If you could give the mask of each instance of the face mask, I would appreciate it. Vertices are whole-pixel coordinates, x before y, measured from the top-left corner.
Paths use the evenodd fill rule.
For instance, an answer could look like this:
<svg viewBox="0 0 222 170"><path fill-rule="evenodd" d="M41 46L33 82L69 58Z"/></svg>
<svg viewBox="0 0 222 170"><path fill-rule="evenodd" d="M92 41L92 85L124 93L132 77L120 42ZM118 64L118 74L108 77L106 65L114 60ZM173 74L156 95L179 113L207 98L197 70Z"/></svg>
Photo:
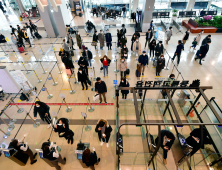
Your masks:
<svg viewBox="0 0 222 170"><path fill-rule="evenodd" d="M125 60L122 60L122 64L124 61Z"/></svg>
<svg viewBox="0 0 222 170"><path fill-rule="evenodd" d="M161 57L162 60L164 57Z"/></svg>
<svg viewBox="0 0 222 170"><path fill-rule="evenodd" d="M124 81L121 82L124 83Z"/></svg>
<svg viewBox="0 0 222 170"><path fill-rule="evenodd" d="M126 48L125 46L124 48Z"/></svg>
<svg viewBox="0 0 222 170"><path fill-rule="evenodd" d="M142 55L145 56L145 54Z"/></svg>
<svg viewBox="0 0 222 170"><path fill-rule="evenodd" d="M109 31L106 32L109 33Z"/></svg>
<svg viewBox="0 0 222 170"><path fill-rule="evenodd" d="M41 105L37 106L35 107L41 107L39 106Z"/></svg>
<svg viewBox="0 0 222 170"><path fill-rule="evenodd" d="M84 50L87 52L89 50Z"/></svg>
<svg viewBox="0 0 222 170"><path fill-rule="evenodd" d="M79 73L82 73L82 71L79 71Z"/></svg>
<svg viewBox="0 0 222 170"><path fill-rule="evenodd" d="M106 61L106 58L103 59Z"/></svg>
<svg viewBox="0 0 222 170"><path fill-rule="evenodd" d="M138 42L140 40L135 40Z"/></svg>

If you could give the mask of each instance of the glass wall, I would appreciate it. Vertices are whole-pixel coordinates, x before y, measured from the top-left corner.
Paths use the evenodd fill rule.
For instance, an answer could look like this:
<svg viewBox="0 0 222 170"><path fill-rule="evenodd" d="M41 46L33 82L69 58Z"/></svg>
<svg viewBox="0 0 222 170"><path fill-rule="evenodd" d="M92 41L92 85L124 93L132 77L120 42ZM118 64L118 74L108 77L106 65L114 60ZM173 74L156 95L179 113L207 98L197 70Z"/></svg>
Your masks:
<svg viewBox="0 0 222 170"><path fill-rule="evenodd" d="M35 7L36 5L35 0L21 0L22 3L26 11L29 11L27 10L32 9L32 5L33 6Z"/></svg>

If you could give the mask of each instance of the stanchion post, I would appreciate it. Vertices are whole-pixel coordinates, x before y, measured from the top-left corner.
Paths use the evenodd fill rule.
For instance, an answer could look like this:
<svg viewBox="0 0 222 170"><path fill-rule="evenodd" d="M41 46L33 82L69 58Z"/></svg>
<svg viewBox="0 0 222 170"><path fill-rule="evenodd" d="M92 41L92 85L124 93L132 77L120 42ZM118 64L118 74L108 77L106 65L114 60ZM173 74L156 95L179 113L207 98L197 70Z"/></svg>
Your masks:
<svg viewBox="0 0 222 170"><path fill-rule="evenodd" d="M117 68L117 59L115 55L116 68L114 71L116 73L120 72L119 71Z"/></svg>
<svg viewBox="0 0 222 170"><path fill-rule="evenodd" d="M60 68L58 64L58 61L56 62L59 70L58 74L62 74L63 73Z"/></svg>
<svg viewBox="0 0 222 170"><path fill-rule="evenodd" d="M12 123L11 125L7 124L0 116L1 121L8 126L7 131L10 131L14 129L15 127Z"/></svg>
<svg viewBox="0 0 222 170"><path fill-rule="evenodd" d="M178 79L180 74L182 73L178 72L178 77L177 75L176 81Z"/></svg>
<svg viewBox="0 0 222 170"><path fill-rule="evenodd" d="M70 94L74 94L75 92L75 90L73 90L70 82L71 74L70 77L68 81L70 86L70 90L71 88L70 93Z"/></svg>
<svg viewBox="0 0 222 170"><path fill-rule="evenodd" d="M10 120L9 124L13 124L18 120L10 118L3 110L2 114L3 112L7 118L8 117Z"/></svg>
<svg viewBox="0 0 222 170"><path fill-rule="evenodd" d="M1 45L2 52L3 51L5 54L6 57L8 55L4 50L2 47Z"/></svg>
<svg viewBox="0 0 222 170"><path fill-rule="evenodd" d="M30 73L25 66L23 62L22 63L22 64L24 67L26 71L26 74L29 74Z"/></svg>
<svg viewBox="0 0 222 170"><path fill-rule="evenodd" d="M53 86L59 85L58 84L58 82L55 82L54 78L53 77L51 71L50 74L52 78L53 82Z"/></svg>
<svg viewBox="0 0 222 170"><path fill-rule="evenodd" d="M53 48L55 56L58 63L60 62L60 60L59 62L55 51Z"/></svg>
<svg viewBox="0 0 222 170"><path fill-rule="evenodd" d="M47 98L50 99L53 97L53 94L50 94L44 84L43 86L48 94Z"/></svg>
<svg viewBox="0 0 222 170"><path fill-rule="evenodd" d="M38 61L33 51L34 50L31 50L36 60L37 61Z"/></svg>
<svg viewBox="0 0 222 170"><path fill-rule="evenodd" d="M33 118L28 114L30 113L27 113L27 114L33 122L33 124L34 122L33 127L36 128L39 126L40 126L40 122L35 122Z"/></svg>
<svg viewBox="0 0 222 170"><path fill-rule="evenodd" d="M66 107L66 112L68 112L72 111L72 108L70 106L69 108L66 102L65 98L63 98L63 99L65 103L67 108Z"/></svg>
<svg viewBox="0 0 222 170"><path fill-rule="evenodd" d="M96 81L95 68L93 66L94 78L93 80Z"/></svg>
<svg viewBox="0 0 222 170"><path fill-rule="evenodd" d="M13 102L17 108L18 108L17 113L22 113L24 110L24 108L19 108L17 104L13 101Z"/></svg>
<svg viewBox="0 0 222 170"><path fill-rule="evenodd" d="M168 65L171 58L170 59L170 55L166 66L164 69L167 70L169 70Z"/></svg>
<svg viewBox="0 0 222 170"><path fill-rule="evenodd" d="M41 83L43 81L41 80L40 80L35 70L34 71L34 72L38 80L38 83Z"/></svg>
<svg viewBox="0 0 222 170"><path fill-rule="evenodd" d="M3 138L7 138L12 134L10 132L6 132L6 133L2 130L0 129L1 132L4 133L4 134Z"/></svg>
<svg viewBox="0 0 222 170"><path fill-rule="evenodd" d="M46 55L45 54L40 44L41 52L42 50L42 55Z"/></svg>
<svg viewBox="0 0 222 170"><path fill-rule="evenodd" d="M45 71L41 63L41 62L40 60L40 64L43 70L43 74L46 74L48 72L46 71Z"/></svg>
<svg viewBox="0 0 222 170"><path fill-rule="evenodd" d="M171 72L172 75L175 65L173 63L173 68Z"/></svg>
<svg viewBox="0 0 222 170"><path fill-rule="evenodd" d="M95 110L91 105L89 97L88 96L88 101L90 108L88 110L89 112L93 112Z"/></svg>
<svg viewBox="0 0 222 170"><path fill-rule="evenodd" d="M87 117L84 117L85 123L86 124L85 131L89 131L93 128L89 125L88 124L86 118Z"/></svg>
<svg viewBox="0 0 222 170"><path fill-rule="evenodd" d="M31 101L32 99L30 96L29 98L23 89L22 90L24 94L27 98L27 101Z"/></svg>
<svg viewBox="0 0 222 170"><path fill-rule="evenodd" d="M73 73L75 81L74 84L79 84L79 83L76 78L75 74L75 70L74 73Z"/></svg>

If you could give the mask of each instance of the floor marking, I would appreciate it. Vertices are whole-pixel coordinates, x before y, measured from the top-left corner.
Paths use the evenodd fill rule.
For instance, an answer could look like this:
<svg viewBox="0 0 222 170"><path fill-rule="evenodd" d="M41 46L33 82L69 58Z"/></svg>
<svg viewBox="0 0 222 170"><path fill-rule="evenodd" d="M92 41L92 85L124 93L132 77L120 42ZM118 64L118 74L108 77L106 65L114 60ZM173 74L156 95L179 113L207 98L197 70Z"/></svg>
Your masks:
<svg viewBox="0 0 222 170"><path fill-rule="evenodd" d="M91 105L95 105L96 107L102 105L108 105L112 106L115 104L113 103L106 103L108 104L104 103L99 104L101 103L91 103ZM87 103L67 103L67 105L72 105L76 106L87 105ZM16 105L14 104L21 105L34 105L34 103L10 103L10 105ZM61 105L66 106L66 104L64 103L45 103L48 105L56 105L60 106Z"/></svg>
<svg viewBox="0 0 222 170"><path fill-rule="evenodd" d="M56 82L59 76L58 74L55 80L55 82Z"/></svg>

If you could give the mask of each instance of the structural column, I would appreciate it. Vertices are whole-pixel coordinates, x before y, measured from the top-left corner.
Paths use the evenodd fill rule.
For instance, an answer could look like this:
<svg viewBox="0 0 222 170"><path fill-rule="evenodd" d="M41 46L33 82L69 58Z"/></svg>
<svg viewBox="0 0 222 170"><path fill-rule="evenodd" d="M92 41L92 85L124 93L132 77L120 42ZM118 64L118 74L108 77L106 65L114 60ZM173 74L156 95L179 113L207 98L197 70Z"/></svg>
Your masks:
<svg viewBox="0 0 222 170"><path fill-rule="evenodd" d="M131 12L136 12L137 9L139 5L139 0L133 0L133 7ZM131 1L132 0L130 0L130 1Z"/></svg>
<svg viewBox="0 0 222 170"><path fill-rule="evenodd" d="M16 0L16 2L18 6L21 13L24 13L25 10L23 5L21 1L22 0Z"/></svg>
<svg viewBox="0 0 222 170"><path fill-rule="evenodd" d="M142 22L141 24L142 32L147 32L150 27L150 23L152 19L152 17L154 6L155 0L140 0L140 4L141 3L143 4L142 15Z"/></svg>
<svg viewBox="0 0 222 170"><path fill-rule="evenodd" d="M195 0L189 0L187 6L186 10L189 11L193 9L195 4Z"/></svg>
<svg viewBox="0 0 222 170"><path fill-rule="evenodd" d="M212 2L212 0L209 0L208 3L207 10L209 10Z"/></svg>

